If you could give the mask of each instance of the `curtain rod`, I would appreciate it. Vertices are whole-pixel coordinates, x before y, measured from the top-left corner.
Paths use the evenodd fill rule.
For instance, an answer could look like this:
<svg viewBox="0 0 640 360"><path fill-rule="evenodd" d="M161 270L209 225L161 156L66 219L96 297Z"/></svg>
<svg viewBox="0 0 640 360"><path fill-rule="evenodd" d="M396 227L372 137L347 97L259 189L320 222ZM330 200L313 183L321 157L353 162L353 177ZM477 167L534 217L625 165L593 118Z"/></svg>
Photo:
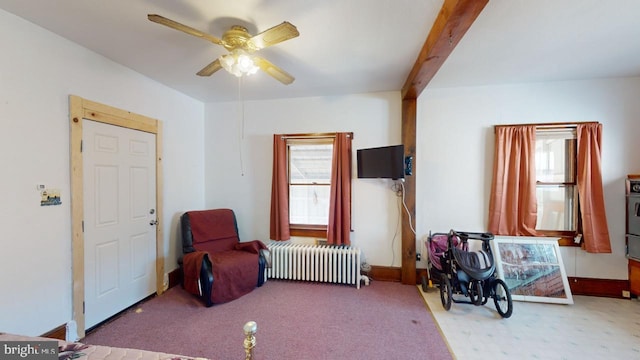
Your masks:
<svg viewBox="0 0 640 360"><path fill-rule="evenodd" d="M280 136L284 139L308 139L315 138L319 139L324 138L335 138L337 132L333 133L312 133L290 134L280 134ZM347 136L352 138L353 140L353 132L346 132Z"/></svg>
<svg viewBox="0 0 640 360"><path fill-rule="evenodd" d="M496 132L498 128L517 126L534 126L540 129L576 129L578 124L599 124L599 122L560 122L558 123L538 123L520 124L498 125L494 125L494 132Z"/></svg>
<svg viewBox="0 0 640 360"><path fill-rule="evenodd" d="M569 122L547 123L538 123L516 124L494 125L494 129L497 128L515 126L531 126L551 128L557 127L560 128L570 128L575 127L580 124L599 124L599 122Z"/></svg>

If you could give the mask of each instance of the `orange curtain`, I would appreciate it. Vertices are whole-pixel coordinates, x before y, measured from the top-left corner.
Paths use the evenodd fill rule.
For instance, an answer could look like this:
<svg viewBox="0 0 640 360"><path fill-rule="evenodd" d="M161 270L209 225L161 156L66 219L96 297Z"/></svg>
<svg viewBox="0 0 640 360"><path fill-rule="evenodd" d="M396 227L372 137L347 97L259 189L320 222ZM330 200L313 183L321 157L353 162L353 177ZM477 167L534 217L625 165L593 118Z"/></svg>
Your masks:
<svg viewBox="0 0 640 360"><path fill-rule="evenodd" d="M289 214L289 207L287 169L286 139L281 135L275 134L273 142L273 160L272 185L270 223L270 238L273 240L290 240Z"/></svg>
<svg viewBox="0 0 640 360"><path fill-rule="evenodd" d="M336 133L333 150L332 169L330 195L329 220L327 230L327 243L337 245L350 245L351 216L351 172L352 150L351 145L352 141L352 137L350 133Z"/></svg>
<svg viewBox="0 0 640 360"><path fill-rule="evenodd" d="M601 147L602 125L598 123L577 124L577 182L582 223L584 248L589 253L612 253L605 209L601 169Z"/></svg>
<svg viewBox="0 0 640 360"><path fill-rule="evenodd" d="M490 199L488 230L497 235L517 235L532 236L537 235L535 228L537 217L536 182L535 165L535 138L536 126L524 125L522 126L499 126L495 128L494 176L493 178Z"/></svg>

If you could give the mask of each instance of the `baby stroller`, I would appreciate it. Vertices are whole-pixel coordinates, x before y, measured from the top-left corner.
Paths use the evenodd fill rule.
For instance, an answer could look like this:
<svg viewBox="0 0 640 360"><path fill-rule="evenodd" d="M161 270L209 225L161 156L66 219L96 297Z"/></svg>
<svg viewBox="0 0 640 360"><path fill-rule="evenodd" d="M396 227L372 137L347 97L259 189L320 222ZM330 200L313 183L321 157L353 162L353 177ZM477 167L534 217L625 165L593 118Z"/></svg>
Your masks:
<svg viewBox="0 0 640 360"><path fill-rule="evenodd" d="M505 319L512 315L513 307L511 295L508 288L503 280L497 278L494 259L489 242L495 237L490 233L459 232L452 230L447 234L437 233L429 236L427 243L429 254L429 273L432 279L439 279L440 296L443 307L448 311L451 307L451 302L472 304L477 306L486 304L489 298L493 299L497 312ZM469 251L469 240L480 240L481 248L476 251ZM463 295L468 299L461 299L459 295Z"/></svg>

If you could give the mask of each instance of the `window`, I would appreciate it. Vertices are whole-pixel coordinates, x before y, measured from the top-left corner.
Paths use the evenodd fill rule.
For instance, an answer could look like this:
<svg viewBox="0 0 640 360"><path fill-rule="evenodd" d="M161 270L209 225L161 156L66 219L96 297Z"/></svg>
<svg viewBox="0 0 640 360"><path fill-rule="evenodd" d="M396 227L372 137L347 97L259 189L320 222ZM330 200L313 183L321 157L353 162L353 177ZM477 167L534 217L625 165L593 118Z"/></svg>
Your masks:
<svg viewBox="0 0 640 360"><path fill-rule="evenodd" d="M328 223L332 157L333 151L333 139L287 139L287 154L289 193L289 221L292 230L325 230Z"/></svg>
<svg viewBox="0 0 640 360"><path fill-rule="evenodd" d="M576 138L575 129L552 129L538 128L536 132L535 151L536 185L537 215L536 230L547 235L561 235L573 237L579 231L578 210L578 197L576 181Z"/></svg>
<svg viewBox="0 0 640 360"><path fill-rule="evenodd" d="M273 143L273 162L270 225L270 238L277 241L289 240L293 236L304 236L320 238L326 238L328 244L341 245L350 245L351 217L351 159L353 134L344 132L317 134L274 134Z"/></svg>
<svg viewBox="0 0 640 360"><path fill-rule="evenodd" d="M559 245L578 245L573 241L577 235L581 235L580 245L589 253L612 253L605 209L601 167L602 125L596 122L509 125L495 125L494 171L489 206L488 231L498 235L545 236L560 237Z"/></svg>

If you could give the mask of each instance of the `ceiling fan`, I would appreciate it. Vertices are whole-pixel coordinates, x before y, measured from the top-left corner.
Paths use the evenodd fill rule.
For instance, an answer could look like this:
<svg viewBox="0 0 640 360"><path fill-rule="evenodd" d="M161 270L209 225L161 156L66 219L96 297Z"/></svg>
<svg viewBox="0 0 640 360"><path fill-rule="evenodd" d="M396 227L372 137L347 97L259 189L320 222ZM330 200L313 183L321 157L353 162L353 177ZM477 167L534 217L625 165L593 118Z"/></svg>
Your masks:
<svg viewBox="0 0 640 360"><path fill-rule="evenodd" d="M250 35L245 27L234 25L219 38L156 14L149 14L147 18L151 21L209 41L215 44L225 47L230 53L218 58L199 71L196 75L203 76L210 76L222 68L237 76L255 73L259 68L286 86L294 81L294 77L262 57L257 56L253 54L262 49L299 36L299 32L295 26L286 21L254 36Z"/></svg>

